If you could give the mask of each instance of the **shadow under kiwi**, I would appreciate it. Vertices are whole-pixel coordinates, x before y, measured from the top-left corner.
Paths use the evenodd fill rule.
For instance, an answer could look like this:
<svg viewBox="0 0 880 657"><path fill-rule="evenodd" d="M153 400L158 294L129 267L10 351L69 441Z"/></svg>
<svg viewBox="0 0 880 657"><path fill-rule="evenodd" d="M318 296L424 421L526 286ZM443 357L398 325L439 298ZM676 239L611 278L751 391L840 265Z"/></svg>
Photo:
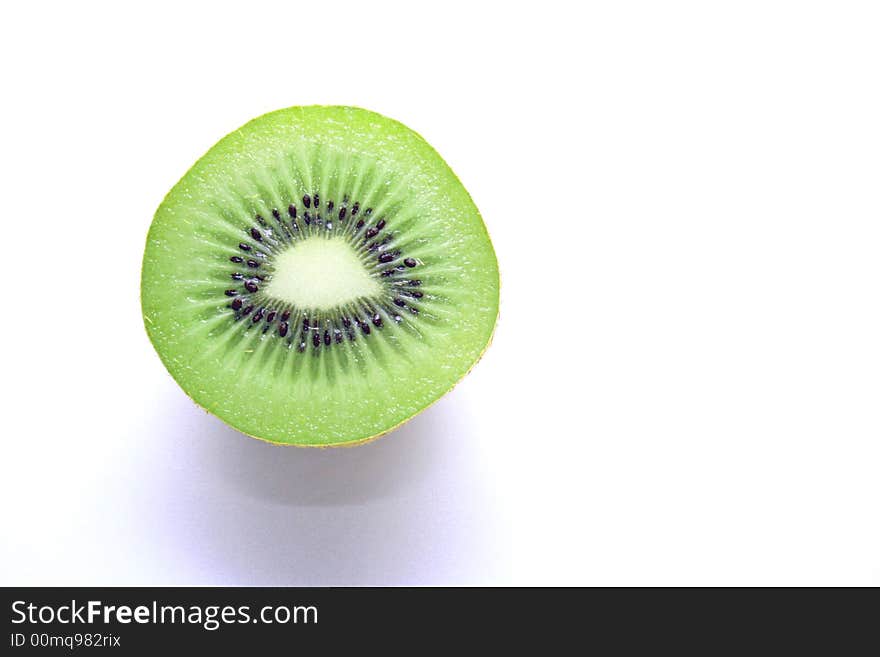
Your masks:
<svg viewBox="0 0 880 657"><path fill-rule="evenodd" d="M164 484L166 499L177 508L162 517L164 535L174 537L174 552L187 560L180 570L193 584L264 585L370 585L478 583L492 581L495 537L490 493L486 488L467 416L450 395L378 441L351 448L307 449L275 446L244 436L180 396L173 403L176 449L183 449Z"/></svg>
<svg viewBox="0 0 880 657"><path fill-rule="evenodd" d="M268 503L289 506L336 506L361 503L374 499L393 495L419 480L443 446L441 433L455 423L455 418L445 416L444 407L434 406L399 428L372 442L351 447L323 448L302 448L275 445L252 438L231 428L215 417L206 413L199 423L209 443L203 443L205 460L216 468L215 472L242 494Z"/></svg>

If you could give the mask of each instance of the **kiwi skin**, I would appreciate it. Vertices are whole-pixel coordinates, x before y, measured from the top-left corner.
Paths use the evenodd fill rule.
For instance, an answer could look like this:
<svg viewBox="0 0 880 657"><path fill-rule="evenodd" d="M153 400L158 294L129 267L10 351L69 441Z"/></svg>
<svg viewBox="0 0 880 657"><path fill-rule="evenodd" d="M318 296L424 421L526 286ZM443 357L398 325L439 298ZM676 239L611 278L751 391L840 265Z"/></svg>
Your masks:
<svg viewBox="0 0 880 657"><path fill-rule="evenodd" d="M294 442L274 439L244 431L231 425L237 431L252 438L275 445L316 448L339 447L353 447L371 442L394 431L417 415L433 405L466 377L483 356L492 342L500 313L500 273L498 273L497 258L492 248L492 259L497 278L495 304L496 312L492 320L491 331L482 349L467 369L447 388L437 393L432 400L396 424L375 434L356 438L349 441L329 442L302 440ZM228 424L226 420L196 400L175 374L175 370L171 367L170 358L157 348L160 358L174 379L199 408ZM151 342L156 346L151 330L152 321L148 313L144 312L143 316L145 328ZM354 107L311 106L316 109L327 108L353 110L373 114L369 111ZM141 298L143 309L144 279L144 265L142 265L142 275ZM457 175L449 168L449 173L460 186L461 183ZM490 244L492 243L484 222L482 227ZM468 200L473 201L466 189L462 185L461 189L467 196ZM474 212L482 223L482 218L474 204ZM404 126L408 130L421 139L421 135ZM190 171L200 163L201 159L191 167ZM150 243L150 237L148 233L146 242ZM174 190L172 189L166 197L170 196ZM253 121L257 121L264 117L258 117Z"/></svg>

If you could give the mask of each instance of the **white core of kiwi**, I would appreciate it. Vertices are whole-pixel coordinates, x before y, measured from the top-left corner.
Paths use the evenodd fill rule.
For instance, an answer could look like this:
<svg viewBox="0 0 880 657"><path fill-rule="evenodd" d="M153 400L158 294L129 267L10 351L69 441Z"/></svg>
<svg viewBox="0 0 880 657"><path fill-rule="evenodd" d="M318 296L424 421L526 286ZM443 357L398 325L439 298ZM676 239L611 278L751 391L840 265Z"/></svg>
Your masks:
<svg viewBox="0 0 880 657"><path fill-rule="evenodd" d="M381 292L381 285L369 273L361 260L348 242L339 238L316 237L299 242L274 257L274 274L265 289L267 296L301 307L321 310L339 307L363 297L374 296Z"/></svg>

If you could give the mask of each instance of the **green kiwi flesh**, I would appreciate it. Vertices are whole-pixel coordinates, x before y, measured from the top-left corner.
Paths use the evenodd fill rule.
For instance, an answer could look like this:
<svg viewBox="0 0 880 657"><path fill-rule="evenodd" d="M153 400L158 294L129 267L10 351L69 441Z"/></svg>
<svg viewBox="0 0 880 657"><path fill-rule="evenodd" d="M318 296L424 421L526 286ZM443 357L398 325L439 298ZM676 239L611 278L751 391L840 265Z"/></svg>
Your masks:
<svg viewBox="0 0 880 657"><path fill-rule="evenodd" d="M276 443L309 446L353 445L383 434L418 414L452 388L479 359L491 339L498 313L499 277L495 254L482 219L467 191L436 151L412 130L379 114L351 107L311 106L284 109L261 116L220 140L175 185L158 209L149 230L142 268L141 297L144 321L150 339L170 374L196 403L244 434Z"/></svg>

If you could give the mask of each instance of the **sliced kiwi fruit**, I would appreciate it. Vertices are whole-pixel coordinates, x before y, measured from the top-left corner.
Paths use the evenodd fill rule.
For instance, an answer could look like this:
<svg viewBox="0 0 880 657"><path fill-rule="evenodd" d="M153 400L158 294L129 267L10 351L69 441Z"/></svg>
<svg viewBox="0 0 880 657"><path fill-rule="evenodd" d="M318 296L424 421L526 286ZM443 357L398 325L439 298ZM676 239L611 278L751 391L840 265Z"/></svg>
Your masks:
<svg viewBox="0 0 880 657"><path fill-rule="evenodd" d="M148 234L142 270L141 301L147 333L169 373L196 403L246 435L281 444L324 446L356 444L378 437L418 414L452 388L480 358L491 338L499 311L499 275L495 253L479 213L467 191L437 152L412 130L377 113L350 107L291 107L261 116L220 140L175 185L156 212Z"/></svg>

